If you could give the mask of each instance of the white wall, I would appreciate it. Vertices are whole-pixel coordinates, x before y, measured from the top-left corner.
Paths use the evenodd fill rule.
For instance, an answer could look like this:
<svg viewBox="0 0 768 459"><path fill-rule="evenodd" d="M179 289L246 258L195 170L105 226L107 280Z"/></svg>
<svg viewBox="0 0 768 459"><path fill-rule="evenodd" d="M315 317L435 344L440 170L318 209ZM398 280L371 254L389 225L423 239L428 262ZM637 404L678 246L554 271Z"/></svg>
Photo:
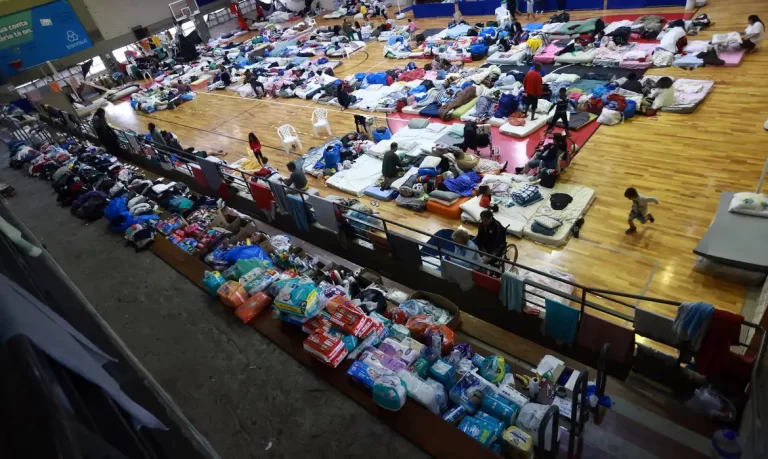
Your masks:
<svg viewBox="0 0 768 459"><path fill-rule="evenodd" d="M131 32L132 28L139 25L146 26L171 17L168 3L173 0L83 0L104 39L108 40Z"/></svg>

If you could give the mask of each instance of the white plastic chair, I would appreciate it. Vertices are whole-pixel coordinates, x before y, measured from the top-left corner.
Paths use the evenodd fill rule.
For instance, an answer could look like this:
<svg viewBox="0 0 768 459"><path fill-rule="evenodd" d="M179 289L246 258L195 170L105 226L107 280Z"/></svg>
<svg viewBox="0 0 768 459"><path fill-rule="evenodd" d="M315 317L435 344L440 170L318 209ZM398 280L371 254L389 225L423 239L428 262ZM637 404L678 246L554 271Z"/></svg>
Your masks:
<svg viewBox="0 0 768 459"><path fill-rule="evenodd" d="M505 22L511 23L511 15L507 7L501 6L495 10L496 18L500 28L503 26Z"/></svg>
<svg viewBox="0 0 768 459"><path fill-rule="evenodd" d="M318 129L325 128L329 136L332 135L331 130L328 119L327 110L318 108L314 110L311 119L313 128L315 135L317 135Z"/></svg>
<svg viewBox="0 0 768 459"><path fill-rule="evenodd" d="M290 124L286 124L277 128L277 133L281 140L286 154L290 154L290 148L295 145L298 145L299 148L303 148L297 133L294 127Z"/></svg>

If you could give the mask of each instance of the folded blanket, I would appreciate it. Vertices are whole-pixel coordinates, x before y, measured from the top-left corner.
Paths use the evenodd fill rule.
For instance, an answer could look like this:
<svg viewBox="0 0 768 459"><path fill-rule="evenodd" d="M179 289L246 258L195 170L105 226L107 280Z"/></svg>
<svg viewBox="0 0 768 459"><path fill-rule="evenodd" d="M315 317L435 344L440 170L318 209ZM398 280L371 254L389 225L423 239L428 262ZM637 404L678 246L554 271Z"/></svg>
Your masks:
<svg viewBox="0 0 768 459"><path fill-rule="evenodd" d="M537 185L526 184L517 191L513 191L510 195L513 200L519 205L523 205L528 202L535 198L537 194L541 197L539 190Z"/></svg>

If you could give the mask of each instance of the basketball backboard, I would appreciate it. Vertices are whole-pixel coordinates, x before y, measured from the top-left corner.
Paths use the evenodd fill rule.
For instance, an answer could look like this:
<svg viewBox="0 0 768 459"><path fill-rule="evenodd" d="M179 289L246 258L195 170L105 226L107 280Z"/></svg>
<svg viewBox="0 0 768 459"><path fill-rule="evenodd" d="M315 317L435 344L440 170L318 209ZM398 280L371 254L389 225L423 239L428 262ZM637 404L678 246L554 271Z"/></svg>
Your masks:
<svg viewBox="0 0 768 459"><path fill-rule="evenodd" d="M168 4L173 17L176 22L179 23L189 20L192 16L200 13L196 0L178 0Z"/></svg>

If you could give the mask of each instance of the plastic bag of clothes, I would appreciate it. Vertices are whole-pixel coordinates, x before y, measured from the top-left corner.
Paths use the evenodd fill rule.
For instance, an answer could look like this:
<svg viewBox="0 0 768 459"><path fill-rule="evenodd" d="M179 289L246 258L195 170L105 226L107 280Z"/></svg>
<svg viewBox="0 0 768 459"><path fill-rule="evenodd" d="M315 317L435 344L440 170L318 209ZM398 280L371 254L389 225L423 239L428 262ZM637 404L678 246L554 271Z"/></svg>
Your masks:
<svg viewBox="0 0 768 459"><path fill-rule="evenodd" d="M622 120L622 114L620 111L612 110L604 107L601 113L597 120L598 123L612 126L619 124Z"/></svg>
<svg viewBox="0 0 768 459"><path fill-rule="evenodd" d="M137 223L130 226L125 233L124 238L135 247L137 251L139 251L148 248L154 241L155 230L150 224L144 223Z"/></svg>
<svg viewBox="0 0 768 459"><path fill-rule="evenodd" d="M234 264L241 259L249 259L256 258L265 261L270 261L270 257L266 253L259 245L252 245L250 246L240 246L230 249L224 256L224 260L230 265Z"/></svg>

